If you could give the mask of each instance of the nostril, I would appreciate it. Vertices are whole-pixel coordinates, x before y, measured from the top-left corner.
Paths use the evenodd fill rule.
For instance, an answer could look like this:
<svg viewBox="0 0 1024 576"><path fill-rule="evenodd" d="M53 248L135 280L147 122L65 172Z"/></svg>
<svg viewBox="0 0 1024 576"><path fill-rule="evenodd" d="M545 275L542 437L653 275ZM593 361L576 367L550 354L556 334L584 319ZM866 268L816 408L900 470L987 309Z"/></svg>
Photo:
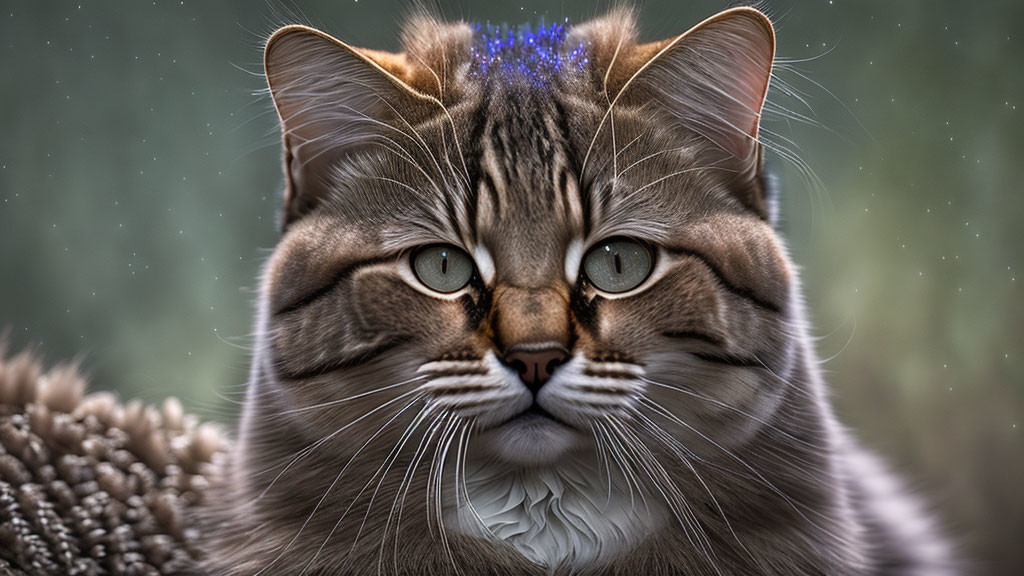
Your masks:
<svg viewBox="0 0 1024 576"><path fill-rule="evenodd" d="M520 360L510 360L509 364L516 372L522 376L527 372L528 368L527 364Z"/></svg>
<svg viewBox="0 0 1024 576"><path fill-rule="evenodd" d="M507 350L505 354L505 362L519 373L520 378L530 390L536 393L552 375L557 366L565 362L569 354L562 346L554 345L545 345L541 347L518 345Z"/></svg>
<svg viewBox="0 0 1024 576"><path fill-rule="evenodd" d="M547 363L546 367L546 371L549 375L553 373L556 368L564 362L564 357L559 358L553 358Z"/></svg>
<svg viewBox="0 0 1024 576"><path fill-rule="evenodd" d="M561 354L557 357L553 357L547 362L545 369L548 379L552 375L559 366L565 363L568 359L568 354Z"/></svg>

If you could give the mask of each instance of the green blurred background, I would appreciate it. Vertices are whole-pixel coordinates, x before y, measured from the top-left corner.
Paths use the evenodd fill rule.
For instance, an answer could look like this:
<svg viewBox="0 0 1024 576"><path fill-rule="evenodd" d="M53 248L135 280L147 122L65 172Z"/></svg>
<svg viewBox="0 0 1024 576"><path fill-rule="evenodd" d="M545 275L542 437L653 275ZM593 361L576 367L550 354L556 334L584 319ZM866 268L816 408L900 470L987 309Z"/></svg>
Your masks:
<svg viewBox="0 0 1024 576"><path fill-rule="evenodd" d="M774 160L782 180L782 224L803 277L820 351L842 418L926 493L979 574L1024 574L1024 347L1022 249L1024 126L1024 2L780 0L762 4L777 21L783 65L777 77L799 91L804 103L775 91L773 100L793 113L768 119L766 126L813 170L820 182L808 178L789 162ZM79 356L96 386L154 402L173 393L206 418L229 419L245 379L254 290L261 262L274 244L280 184L278 139L272 106L260 91L261 42L276 25L298 20L317 25L357 45L393 50L405 2L365 0L309 2L285 6L258 2L151 1L5 2L0 19L0 326L9 326L12 349L33 346L53 362ZM602 6L576 0L484 3L441 2L446 16L497 22L577 21L601 12ZM646 39L676 34L727 5L716 0L646 0L640 15Z"/></svg>

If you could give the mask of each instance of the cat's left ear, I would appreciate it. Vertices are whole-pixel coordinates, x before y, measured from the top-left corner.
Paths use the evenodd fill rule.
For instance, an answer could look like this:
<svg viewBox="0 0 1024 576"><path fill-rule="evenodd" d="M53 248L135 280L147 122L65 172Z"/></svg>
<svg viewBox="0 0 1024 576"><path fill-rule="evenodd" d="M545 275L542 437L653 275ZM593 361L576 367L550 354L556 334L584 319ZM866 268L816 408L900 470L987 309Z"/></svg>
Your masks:
<svg viewBox="0 0 1024 576"><path fill-rule="evenodd" d="M609 96L659 106L684 129L705 137L726 154L726 163L738 173L734 188L741 201L764 218L769 213L761 176L760 118L771 78L776 47L774 29L768 17L754 8L738 7L719 13L680 35L660 42L636 45L626 54L610 61L605 81Z"/></svg>

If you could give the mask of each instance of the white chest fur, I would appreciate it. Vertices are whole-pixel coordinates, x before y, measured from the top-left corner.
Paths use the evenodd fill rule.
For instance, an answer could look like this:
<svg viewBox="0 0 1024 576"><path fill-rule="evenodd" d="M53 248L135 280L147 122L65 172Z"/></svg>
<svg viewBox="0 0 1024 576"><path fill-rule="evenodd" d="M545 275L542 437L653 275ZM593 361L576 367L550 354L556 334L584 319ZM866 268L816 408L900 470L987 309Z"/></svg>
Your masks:
<svg viewBox="0 0 1024 576"><path fill-rule="evenodd" d="M462 532L505 542L533 562L553 569L560 565L582 566L603 563L629 549L660 526L667 516L666 510L656 499L631 496L629 489L612 475L610 491L608 473L588 463L569 462L553 467L508 470L500 464L473 465L468 461L465 482L470 502L461 497L459 507L448 510L452 525Z"/></svg>

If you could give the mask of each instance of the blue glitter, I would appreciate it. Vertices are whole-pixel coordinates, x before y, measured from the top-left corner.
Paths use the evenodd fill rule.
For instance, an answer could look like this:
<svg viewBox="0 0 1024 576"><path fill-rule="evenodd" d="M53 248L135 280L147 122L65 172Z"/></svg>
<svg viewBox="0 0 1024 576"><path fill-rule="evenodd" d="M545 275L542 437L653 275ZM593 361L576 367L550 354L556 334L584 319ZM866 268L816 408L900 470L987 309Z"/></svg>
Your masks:
<svg viewBox="0 0 1024 576"><path fill-rule="evenodd" d="M586 47L582 44L572 48L565 46L567 31L565 26L560 24L541 24L535 28L528 26L499 26L476 24L476 40L472 53L479 74L490 76L499 75L525 78L535 85L543 85L559 73L569 69L582 69L588 62Z"/></svg>

